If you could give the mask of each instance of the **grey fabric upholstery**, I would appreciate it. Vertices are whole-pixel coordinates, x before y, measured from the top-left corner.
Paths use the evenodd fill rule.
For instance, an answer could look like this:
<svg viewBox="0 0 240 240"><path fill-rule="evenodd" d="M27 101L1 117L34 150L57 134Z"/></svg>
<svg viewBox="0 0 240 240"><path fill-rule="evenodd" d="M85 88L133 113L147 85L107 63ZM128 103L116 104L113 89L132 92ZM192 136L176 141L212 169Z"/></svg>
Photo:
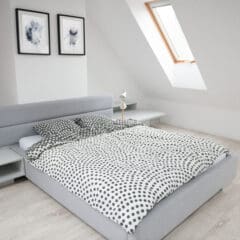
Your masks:
<svg viewBox="0 0 240 240"><path fill-rule="evenodd" d="M74 118L90 112L105 115L111 117L113 112L112 108L113 102L112 97L107 96L101 97L85 97L74 99L62 100L36 103L15 105L11 106L7 106L0 108L0 146L11 145L17 142L22 137L31 135L35 134L32 129L36 122L46 120L60 118Z"/></svg>
<svg viewBox="0 0 240 240"><path fill-rule="evenodd" d="M62 100L43 102L27 104L22 104L2 107L0 110L0 127L12 126L13 125L26 123L39 121L47 119L57 118L65 116L74 115L81 113L92 112L112 108L112 97L107 96L105 97L98 97L88 96L90 97L85 97L73 99Z"/></svg>

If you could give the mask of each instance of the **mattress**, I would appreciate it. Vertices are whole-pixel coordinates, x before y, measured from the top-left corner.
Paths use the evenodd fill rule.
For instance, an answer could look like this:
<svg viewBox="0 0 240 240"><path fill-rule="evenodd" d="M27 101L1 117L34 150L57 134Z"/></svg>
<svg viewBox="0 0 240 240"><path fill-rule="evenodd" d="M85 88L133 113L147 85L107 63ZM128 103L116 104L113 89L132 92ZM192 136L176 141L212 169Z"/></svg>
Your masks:
<svg viewBox="0 0 240 240"><path fill-rule="evenodd" d="M16 145L12 145L11 148L13 149L22 156L25 156L26 155L26 151L22 148L18 145L20 144L14 144ZM223 154L217 158L215 162L212 167L218 163L222 161L227 157L225 153Z"/></svg>

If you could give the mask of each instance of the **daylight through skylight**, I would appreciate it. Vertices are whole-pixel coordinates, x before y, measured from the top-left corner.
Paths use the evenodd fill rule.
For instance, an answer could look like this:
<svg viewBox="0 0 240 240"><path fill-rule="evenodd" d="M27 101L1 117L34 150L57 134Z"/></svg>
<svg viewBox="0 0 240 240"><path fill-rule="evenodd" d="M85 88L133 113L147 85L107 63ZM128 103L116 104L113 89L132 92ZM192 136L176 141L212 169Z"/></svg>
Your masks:
<svg viewBox="0 0 240 240"><path fill-rule="evenodd" d="M160 5L155 2L153 3L147 3L148 8L156 24L159 31L163 38L172 57L175 63L188 62L193 62L195 61L193 55L189 46L187 40L179 23L177 17L173 8L171 5Z"/></svg>

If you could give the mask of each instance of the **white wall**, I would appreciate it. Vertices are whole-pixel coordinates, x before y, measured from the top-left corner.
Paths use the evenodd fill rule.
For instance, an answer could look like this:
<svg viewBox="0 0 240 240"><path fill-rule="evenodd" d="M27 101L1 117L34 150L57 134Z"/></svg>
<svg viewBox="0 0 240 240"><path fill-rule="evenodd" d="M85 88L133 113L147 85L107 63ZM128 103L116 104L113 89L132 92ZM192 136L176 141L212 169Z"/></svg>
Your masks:
<svg viewBox="0 0 240 240"><path fill-rule="evenodd" d="M58 55L57 28L57 19L56 14L58 13L81 16L85 17L85 0L50 0L33 1L25 0L8 0L8 4L6 0L0 2L0 8L3 12L1 24L11 33L7 35L1 35L1 39L6 43L6 48L3 48L1 60L2 62L8 56L6 64L7 73L1 74L1 84L0 89L4 89L4 82L8 82L10 78L15 84L15 93L11 93L14 91L14 85L7 91L9 96L13 101L10 103L25 103L59 99L72 98L87 95L87 56L62 56ZM16 27L15 20L15 8L22 8L46 12L50 12L51 45L52 55L48 56L20 55L17 54ZM4 99L0 99L3 104L8 97L4 95ZM14 101L14 97L18 97Z"/></svg>
<svg viewBox="0 0 240 240"><path fill-rule="evenodd" d="M130 97L137 100L142 99L142 93L137 83L131 73L122 62L108 41L97 26L97 22L92 21L91 16L86 18L86 23L87 39L86 43L88 60L87 57L71 56L59 56L57 52L58 43L57 42L57 31L56 14L61 13L84 16L86 15L86 8L84 0L63 0L59 1L55 0L49 1L45 0L41 1L17 0L3 0L7 2L7 7L0 2L1 8L6 13L3 18L4 25L5 29L8 21L10 26L6 27L12 35L5 38L6 42L10 39L12 52L7 51L11 57L11 63L14 68L14 75L13 79L16 91L15 97L17 103L35 102L56 99L71 98L85 95L88 93L89 95L110 94L117 98L123 90L127 90ZM17 54L16 32L15 21L15 9L16 7L42 11L50 12L51 42L52 56L29 56ZM98 11L93 2L87 1L89 15L95 16ZM10 80L3 77L8 82ZM3 105L6 102L2 101Z"/></svg>
<svg viewBox="0 0 240 240"><path fill-rule="evenodd" d="M10 21L8 21L9 17L10 8L10 4L8 0L1 0L0 7L0 34L1 32L0 43L1 48L0 51L0 105L4 105L13 104L17 103L17 94L15 74L15 68L13 52L14 52L13 47L13 35L12 31L13 27Z"/></svg>
<svg viewBox="0 0 240 240"><path fill-rule="evenodd" d="M211 106L203 106L189 103L180 103L173 101L160 100L159 98L153 98L148 100L147 104L146 102L146 107L151 109L160 110L167 113L167 116L161 119L161 122L188 129L191 129L220 136L223 136L231 139L240 140L240 132L239 128L240 116L240 111L236 109L229 109L219 108Z"/></svg>
<svg viewBox="0 0 240 240"><path fill-rule="evenodd" d="M179 19L183 27L197 61L203 77L206 83L208 89L206 93L198 93L195 91L170 91L164 98L160 95L148 100L150 105L152 102L155 108L163 110L167 112L169 116L164 120L167 123L227 137L240 140L240 130L239 126L240 118L240 96L239 91L240 87L239 74L239 58L238 54L240 51L240 34L238 30L240 27L240 1L230 0L232 1L217 0L205 1L195 0L173 0L173 4L177 13Z"/></svg>
<svg viewBox="0 0 240 240"><path fill-rule="evenodd" d="M134 79L142 91L144 98L143 106L160 110L165 111L168 115L164 122L184 127L224 136L240 140L239 127L240 117L239 113L240 105L240 96L239 91L240 87L239 74L239 68L240 36L239 32L240 26L240 1L232 0L228 1L222 0L173 0L172 2L176 12L197 62L203 78L207 87L207 91L198 91L194 90L173 88L170 83L139 26L128 5L127 0L123 1L119 1L105 0L104 4L99 0L88 0L88 4L92 4L95 8L95 12L91 16L94 20L113 50L117 55L121 63L128 71ZM131 0L137 4L140 0Z"/></svg>
<svg viewBox="0 0 240 240"><path fill-rule="evenodd" d="M130 76L132 81L135 81L136 85L140 88L142 93L146 96L147 93L152 90L152 78L156 78L160 81L166 78L165 74L162 70L155 58L154 54L152 54L150 46L145 40L142 33L137 24L127 4L124 0L119 1L117 0L104 0L104 5L102 0L87 0L87 15L94 23L97 29L99 29L107 44L112 50L117 57L122 68L126 69ZM162 82L169 86L171 85L167 82ZM103 64L103 70L107 66ZM146 100L143 97L142 100ZM158 73L156 77L156 72Z"/></svg>
<svg viewBox="0 0 240 240"><path fill-rule="evenodd" d="M12 12L12 19L14 19L14 8L20 7L23 8L49 12L50 14L52 56L30 56L18 55L16 52L16 43L15 46L15 55L16 71L18 91L18 103L35 102L49 100L62 99L83 96L87 94L87 60L85 56L62 56L58 55L57 28L57 19L56 14L59 13L81 16L85 17L85 0L50 0L33 1L25 0L11 0Z"/></svg>
<svg viewBox="0 0 240 240"><path fill-rule="evenodd" d="M10 11L6 0L0 0L1 17L0 26L8 34L2 35L0 41L6 44L6 49L1 50L0 67L1 71L0 102L4 91L2 86L7 83L8 93L6 99L19 95L19 102L25 102L82 96L87 93L87 65L88 63L89 86L89 94L102 94L113 93L116 97L125 87L129 92L131 97L139 99L143 106L164 111L168 114L165 122L240 140L239 126L240 118L240 96L239 92L240 86L239 76L240 28L240 1L232 0L171 0L187 38L208 89L207 92L172 88L157 59L137 23L126 1L108 0L91 0L87 0L88 33L87 48L88 60L84 57L66 57L57 55L56 20L54 14L58 12L81 15L85 15L85 7L84 0L54 0L48 1L10 0L12 10L11 15L3 15ZM53 55L49 57L16 55L15 22L14 7L30 8L50 12L51 16L52 49ZM17 94L13 93L17 84ZM12 30L9 34L9 25Z"/></svg>
<svg viewBox="0 0 240 240"><path fill-rule="evenodd" d="M129 97L135 100L141 99L141 93L140 89L128 71L124 67L122 63L106 39L102 33L97 27L88 14L90 12L94 10L88 8L92 7L87 4L87 33L88 55L87 63L88 67L88 95L113 95L114 99L118 99L120 94L125 90L127 91Z"/></svg>

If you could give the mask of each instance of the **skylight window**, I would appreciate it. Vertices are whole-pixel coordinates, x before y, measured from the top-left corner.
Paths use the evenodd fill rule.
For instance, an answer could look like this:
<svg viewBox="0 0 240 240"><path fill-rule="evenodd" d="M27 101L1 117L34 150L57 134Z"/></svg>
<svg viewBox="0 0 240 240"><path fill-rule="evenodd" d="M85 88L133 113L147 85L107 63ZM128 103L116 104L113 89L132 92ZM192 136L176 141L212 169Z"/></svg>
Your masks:
<svg viewBox="0 0 240 240"><path fill-rule="evenodd" d="M195 61L194 57L189 46L186 38L180 25L174 10L170 4L163 4L159 2L150 2L145 4L146 5L156 25L156 26L159 31L174 62L175 63L194 63Z"/></svg>

